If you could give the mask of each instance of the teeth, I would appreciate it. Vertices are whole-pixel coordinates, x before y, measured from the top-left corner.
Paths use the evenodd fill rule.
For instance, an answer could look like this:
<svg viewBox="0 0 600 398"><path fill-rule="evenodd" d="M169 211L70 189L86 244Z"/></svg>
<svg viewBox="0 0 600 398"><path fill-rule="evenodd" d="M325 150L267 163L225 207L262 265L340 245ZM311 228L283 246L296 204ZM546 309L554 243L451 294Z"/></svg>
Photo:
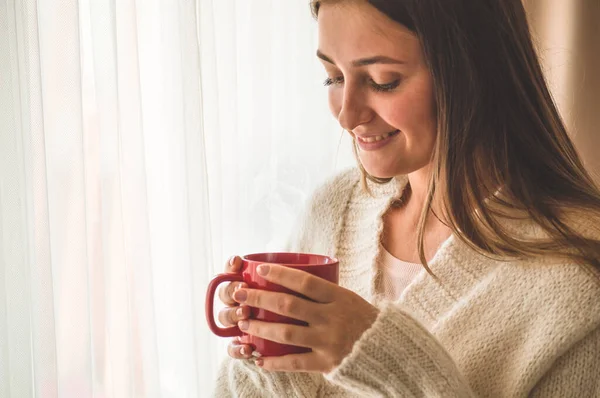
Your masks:
<svg viewBox="0 0 600 398"><path fill-rule="evenodd" d="M369 143L376 142L383 140L387 138L393 134L397 132L395 131L379 136L371 137L367 137L363 138L359 137L359 140L363 142Z"/></svg>

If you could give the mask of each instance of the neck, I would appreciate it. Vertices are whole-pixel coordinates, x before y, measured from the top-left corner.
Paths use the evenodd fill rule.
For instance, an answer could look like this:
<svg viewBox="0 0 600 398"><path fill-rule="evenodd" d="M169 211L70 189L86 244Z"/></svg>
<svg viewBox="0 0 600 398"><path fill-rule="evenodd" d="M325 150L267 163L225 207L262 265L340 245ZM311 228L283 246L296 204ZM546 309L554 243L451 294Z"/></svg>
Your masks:
<svg viewBox="0 0 600 398"><path fill-rule="evenodd" d="M410 193L405 203L405 207L408 212L413 214L418 217L421 213L422 209L427 197L429 186L429 181L431 173L431 165L426 166L407 175L408 177L410 188ZM442 217L442 212L441 199L438 193L434 195L431 207L432 209L438 217Z"/></svg>
<svg viewBox="0 0 600 398"><path fill-rule="evenodd" d="M414 172L409 174L408 177L409 182L411 191L410 192L410 197L408 203L412 208L420 208L425 201L427 196L429 179L430 175L430 166L427 166Z"/></svg>
<svg viewBox="0 0 600 398"><path fill-rule="evenodd" d="M408 182L409 186L405 192L400 203L388 211L384 218L384 228L382 242L384 247L397 258L403 259L410 262L420 262L417 250L417 227L427 195L430 176L430 166L408 174ZM424 254L426 258L433 258L440 245L450 236L452 232L443 220L437 218L442 216L439 210L441 206L435 204L440 203L439 198L434 196L432 207L433 211L429 213L425 223L423 233Z"/></svg>

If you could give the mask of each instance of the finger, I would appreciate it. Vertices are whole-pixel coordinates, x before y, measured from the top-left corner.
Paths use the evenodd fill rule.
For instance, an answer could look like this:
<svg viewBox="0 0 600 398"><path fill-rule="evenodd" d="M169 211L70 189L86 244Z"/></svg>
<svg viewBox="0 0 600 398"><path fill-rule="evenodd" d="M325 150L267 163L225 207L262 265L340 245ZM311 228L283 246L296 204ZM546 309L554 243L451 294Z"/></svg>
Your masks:
<svg viewBox="0 0 600 398"><path fill-rule="evenodd" d="M238 289L247 287L247 284L243 282L232 282L227 284L223 284L219 289L218 295L221 302L228 306L233 306L237 305L236 301L233 298L233 293Z"/></svg>
<svg viewBox="0 0 600 398"><path fill-rule="evenodd" d="M226 263L225 268L225 272L228 273L238 273L241 271L242 265L242 259L238 256L232 256Z"/></svg>
<svg viewBox="0 0 600 398"><path fill-rule="evenodd" d="M238 340L233 340L228 346L228 355L235 359L247 359L252 357L252 348L248 345L240 344Z"/></svg>
<svg viewBox="0 0 600 398"><path fill-rule="evenodd" d="M264 369L268 371L293 372L314 372L325 373L331 370L322 365L324 364L315 353L311 352L312 353L294 354L276 357L266 357L257 359L256 364Z"/></svg>
<svg viewBox="0 0 600 398"><path fill-rule="evenodd" d="M313 275L301 270L274 264L261 264L256 271L265 279L269 281L282 286L299 293L315 301L322 303L329 303L334 301L336 292L339 288L339 286L322 278Z"/></svg>
<svg viewBox="0 0 600 398"><path fill-rule="evenodd" d="M247 334L283 344L293 345L302 347L313 348L321 346L321 341L320 334L309 327L290 324L285 324L259 321L257 320L243 320L238 323L238 327Z"/></svg>
<svg viewBox="0 0 600 398"><path fill-rule="evenodd" d="M248 319L250 315L250 308L247 306L232 307L225 308L220 311L218 315L218 319L221 324L225 327L229 327L234 326L241 320Z"/></svg>
<svg viewBox="0 0 600 398"><path fill-rule="evenodd" d="M239 303L242 303L249 306L263 309L281 315L286 316L309 323L318 322L322 320L320 304L290 294L254 289L241 288L234 292L234 300Z"/></svg>

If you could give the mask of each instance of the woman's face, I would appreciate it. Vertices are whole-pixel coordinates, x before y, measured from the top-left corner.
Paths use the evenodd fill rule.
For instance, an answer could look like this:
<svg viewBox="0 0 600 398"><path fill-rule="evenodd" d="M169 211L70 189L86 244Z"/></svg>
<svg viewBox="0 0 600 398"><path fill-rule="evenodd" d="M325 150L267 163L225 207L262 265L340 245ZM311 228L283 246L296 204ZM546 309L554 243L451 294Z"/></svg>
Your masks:
<svg viewBox="0 0 600 398"><path fill-rule="evenodd" d="M421 50L419 39L406 28L390 19L368 3L361 1L321 5L318 18L319 34L319 48L318 55L325 67L328 77L330 109L342 127L352 135L358 145L361 163L369 174L376 177L387 178L414 172L429 164L436 137L436 126L432 79Z"/></svg>

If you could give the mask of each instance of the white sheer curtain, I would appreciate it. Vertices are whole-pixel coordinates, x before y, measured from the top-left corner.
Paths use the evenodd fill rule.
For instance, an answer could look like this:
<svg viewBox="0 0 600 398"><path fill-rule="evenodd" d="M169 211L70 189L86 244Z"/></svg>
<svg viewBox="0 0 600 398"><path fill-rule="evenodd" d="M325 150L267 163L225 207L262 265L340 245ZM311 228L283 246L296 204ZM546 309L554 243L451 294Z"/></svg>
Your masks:
<svg viewBox="0 0 600 398"><path fill-rule="evenodd" d="M313 187L336 169L353 164L349 143L328 114L325 89L320 84L325 76L315 58L316 30L305 0L78 0L0 0L0 397L203 397L209 394L226 343L208 333L204 318L204 296L207 283L230 255L280 248L297 214Z"/></svg>

